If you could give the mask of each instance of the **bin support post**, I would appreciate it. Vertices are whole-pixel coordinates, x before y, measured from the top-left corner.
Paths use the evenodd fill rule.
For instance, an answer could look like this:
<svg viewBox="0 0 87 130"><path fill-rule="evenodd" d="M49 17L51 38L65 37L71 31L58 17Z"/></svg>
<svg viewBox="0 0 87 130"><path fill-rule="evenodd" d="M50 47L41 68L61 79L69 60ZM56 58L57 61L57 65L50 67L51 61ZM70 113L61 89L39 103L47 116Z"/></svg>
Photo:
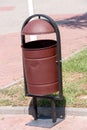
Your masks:
<svg viewBox="0 0 87 130"><path fill-rule="evenodd" d="M33 97L33 104L34 114L34 118L36 121L38 117L37 108L37 97Z"/></svg>
<svg viewBox="0 0 87 130"><path fill-rule="evenodd" d="M57 122L56 121L56 111L55 100L53 99L51 99L52 112L52 115L53 123Z"/></svg>

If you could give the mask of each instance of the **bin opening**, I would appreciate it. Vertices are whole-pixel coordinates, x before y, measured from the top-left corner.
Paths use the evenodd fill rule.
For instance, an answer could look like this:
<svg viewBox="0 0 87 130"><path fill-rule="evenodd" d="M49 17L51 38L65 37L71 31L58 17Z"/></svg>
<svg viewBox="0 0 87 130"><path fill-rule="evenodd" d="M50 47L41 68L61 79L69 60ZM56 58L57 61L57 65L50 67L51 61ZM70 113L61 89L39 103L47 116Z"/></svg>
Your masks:
<svg viewBox="0 0 87 130"><path fill-rule="evenodd" d="M30 49L42 49L51 47L56 46L57 42L54 40L36 40L38 41L34 41L28 42L22 46L23 48Z"/></svg>

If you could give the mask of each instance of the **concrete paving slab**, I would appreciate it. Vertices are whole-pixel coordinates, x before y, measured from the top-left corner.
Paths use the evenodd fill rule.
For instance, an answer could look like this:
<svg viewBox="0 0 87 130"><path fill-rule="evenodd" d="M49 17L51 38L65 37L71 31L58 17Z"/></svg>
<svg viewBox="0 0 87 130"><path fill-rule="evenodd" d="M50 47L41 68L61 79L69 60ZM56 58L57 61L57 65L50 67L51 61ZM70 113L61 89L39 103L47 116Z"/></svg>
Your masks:
<svg viewBox="0 0 87 130"><path fill-rule="evenodd" d="M54 123L53 124L52 119L49 119L45 117L46 118L41 118L43 119L39 118L38 120L33 120L25 125L37 127L47 128L51 128L63 121L63 119L57 118L56 122Z"/></svg>

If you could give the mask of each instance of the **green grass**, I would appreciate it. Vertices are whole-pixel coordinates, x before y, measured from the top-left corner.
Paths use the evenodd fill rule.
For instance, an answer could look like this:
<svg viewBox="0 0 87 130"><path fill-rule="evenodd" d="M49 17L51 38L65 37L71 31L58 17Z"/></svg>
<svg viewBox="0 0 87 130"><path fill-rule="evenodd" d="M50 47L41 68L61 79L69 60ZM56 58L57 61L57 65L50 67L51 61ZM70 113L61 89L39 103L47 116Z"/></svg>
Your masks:
<svg viewBox="0 0 87 130"><path fill-rule="evenodd" d="M87 98L85 99L82 97L87 96L87 47L86 49L75 55L71 58L70 58L67 60L63 62L63 77L64 91L64 95L66 98L66 104L67 106L80 107L87 107Z"/></svg>
<svg viewBox="0 0 87 130"><path fill-rule="evenodd" d="M76 55L72 58L70 58L67 60L63 62L63 71L66 72L74 72L87 73L87 47L86 49L82 51Z"/></svg>
<svg viewBox="0 0 87 130"><path fill-rule="evenodd" d="M23 81L21 81L21 82L12 86L11 87L0 90L0 106L5 106L9 105L14 106L23 106L21 105L26 106L28 103L29 102L27 96L26 98L24 94Z"/></svg>
<svg viewBox="0 0 87 130"><path fill-rule="evenodd" d="M87 48L85 49L79 53L68 59L64 61L63 62L62 69L63 67L63 87L64 99L62 101L58 101L56 102L57 106L77 107L87 107L87 52ZM16 106L28 106L29 103L31 103L31 98L29 97L25 97L24 90L23 85L24 87L23 81L22 81L19 83L14 85L9 88L8 88L1 90L0 91L0 106L9 106L7 105ZM39 99L38 101L38 105L41 106L50 106L51 104L52 103L48 100L44 99ZM84 98L85 96L86 98Z"/></svg>

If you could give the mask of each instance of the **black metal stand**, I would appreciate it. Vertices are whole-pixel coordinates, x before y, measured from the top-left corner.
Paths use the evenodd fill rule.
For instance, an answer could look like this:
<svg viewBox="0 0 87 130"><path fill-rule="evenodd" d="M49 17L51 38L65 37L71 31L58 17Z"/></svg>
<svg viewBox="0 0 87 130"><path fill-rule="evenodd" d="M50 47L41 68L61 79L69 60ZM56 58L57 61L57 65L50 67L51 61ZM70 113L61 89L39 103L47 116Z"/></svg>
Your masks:
<svg viewBox="0 0 87 130"><path fill-rule="evenodd" d="M55 100L53 98L51 103L52 107L52 115L53 123L57 122L56 121L56 111Z"/></svg>
<svg viewBox="0 0 87 130"><path fill-rule="evenodd" d="M33 97L33 108L34 112L33 117L34 115L34 120L37 120L38 118L37 103L37 97ZM56 111L55 100L53 99L51 99L52 112L52 115L53 123L57 122L56 121Z"/></svg>
<svg viewBox="0 0 87 130"><path fill-rule="evenodd" d="M57 96L53 97L55 96L47 96L49 95L45 96L39 96L27 95L28 96L34 97L33 98L33 112L34 120L37 120L38 119L38 115L37 102L37 98L44 98L52 100L51 101L52 115L52 119L53 123L55 123L57 119L56 112L56 100L62 100L64 98L60 98Z"/></svg>
<svg viewBox="0 0 87 130"><path fill-rule="evenodd" d="M37 98L35 97L33 97L33 103L34 115L34 119L37 120L38 119L37 106Z"/></svg>

